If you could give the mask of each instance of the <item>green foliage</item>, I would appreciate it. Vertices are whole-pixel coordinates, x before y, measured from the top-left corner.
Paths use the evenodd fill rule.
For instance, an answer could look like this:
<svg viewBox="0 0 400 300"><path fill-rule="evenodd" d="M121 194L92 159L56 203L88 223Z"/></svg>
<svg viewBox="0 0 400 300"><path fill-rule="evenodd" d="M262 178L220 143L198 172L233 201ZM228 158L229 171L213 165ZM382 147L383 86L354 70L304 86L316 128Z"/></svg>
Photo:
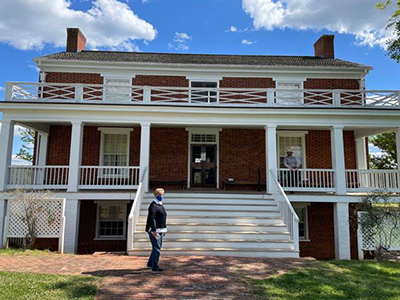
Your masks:
<svg viewBox="0 0 400 300"><path fill-rule="evenodd" d="M73 299L88 300L94 299L97 289L95 282L96 279L92 277L80 276L71 276L44 274L22 273L18 273L0 272L0 299L11 299L15 300L24 299L50 299L54 300L61 299Z"/></svg>
<svg viewBox="0 0 400 300"><path fill-rule="evenodd" d="M23 143L22 147L20 148L18 153L16 155L17 158L30 162L33 162L33 156L32 151L34 144L35 135L35 131L31 129L24 128L20 128L19 130L21 135L21 139Z"/></svg>
<svg viewBox="0 0 400 300"><path fill-rule="evenodd" d="M400 21L398 20L400 16L400 0L397 0L397 8L392 15L391 19L389 21L387 28L391 30L393 27L395 38L391 39L387 42L388 48L387 47L388 54L391 58L391 59L395 60L400 63ZM387 8L391 5L393 1L391 0L386 0L385 2L381 2L376 5L377 9L383 10Z"/></svg>
<svg viewBox="0 0 400 300"><path fill-rule="evenodd" d="M360 222L361 228L367 232L375 232L373 238L375 242L376 251L376 258L381 261L384 257L384 254L388 252L395 236L400 229L400 203L395 203L393 202L390 194L385 191L378 190L361 197L360 210L365 212Z"/></svg>
<svg viewBox="0 0 400 300"><path fill-rule="evenodd" d="M369 300L400 299L400 263L392 262L360 261L314 261L307 267L270 277L265 279L252 281L250 287L252 291L259 299L290 300L337 300L360 299Z"/></svg>
<svg viewBox="0 0 400 300"><path fill-rule="evenodd" d="M369 138L369 141L375 146L386 152L387 153L381 156L376 156L370 155L370 167L373 169L393 169L397 168L397 154L396 139L396 135L394 131L386 132Z"/></svg>

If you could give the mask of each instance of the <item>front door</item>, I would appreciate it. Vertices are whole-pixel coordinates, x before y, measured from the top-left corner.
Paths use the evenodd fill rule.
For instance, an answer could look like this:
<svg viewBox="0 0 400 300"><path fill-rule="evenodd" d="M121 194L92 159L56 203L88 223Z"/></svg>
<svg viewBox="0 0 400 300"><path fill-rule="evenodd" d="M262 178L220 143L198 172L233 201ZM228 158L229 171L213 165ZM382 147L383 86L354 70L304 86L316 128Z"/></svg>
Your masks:
<svg viewBox="0 0 400 300"><path fill-rule="evenodd" d="M216 145L191 145L191 187L204 187L215 188L216 186Z"/></svg>

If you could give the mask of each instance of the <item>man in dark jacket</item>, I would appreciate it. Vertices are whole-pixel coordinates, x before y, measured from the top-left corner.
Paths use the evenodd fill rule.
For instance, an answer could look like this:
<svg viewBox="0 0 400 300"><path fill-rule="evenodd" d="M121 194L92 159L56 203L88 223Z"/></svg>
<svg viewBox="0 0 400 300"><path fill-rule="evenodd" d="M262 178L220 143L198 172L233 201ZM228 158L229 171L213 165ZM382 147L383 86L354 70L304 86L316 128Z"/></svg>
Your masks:
<svg viewBox="0 0 400 300"><path fill-rule="evenodd" d="M164 271L158 265L162 244L162 240L166 233L167 232L166 221L167 214L163 204L163 198L165 191L161 188L157 188L154 193L155 197L154 201L151 203L148 209L148 214L146 226L146 231L149 235L150 241L152 245L152 251L147 264L147 267L151 268L154 273Z"/></svg>

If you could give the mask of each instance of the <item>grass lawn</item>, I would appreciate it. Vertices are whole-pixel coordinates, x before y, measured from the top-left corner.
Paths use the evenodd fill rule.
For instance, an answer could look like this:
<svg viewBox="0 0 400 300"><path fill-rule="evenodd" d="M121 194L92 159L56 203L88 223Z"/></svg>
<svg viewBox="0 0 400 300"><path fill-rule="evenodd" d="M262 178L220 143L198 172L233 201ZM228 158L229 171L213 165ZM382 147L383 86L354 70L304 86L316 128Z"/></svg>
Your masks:
<svg viewBox="0 0 400 300"><path fill-rule="evenodd" d="M10 248L6 249L2 248L0 250L0 255L3 256L25 255L38 255L42 256L47 255L58 255L58 253L49 251L50 250L25 250L25 251L21 249Z"/></svg>
<svg viewBox="0 0 400 300"><path fill-rule="evenodd" d="M274 276L261 280L255 280L251 282L251 288L253 293L261 299L289 299L310 300L314 299L323 300L346 300L350 299L377 300L389 300L400 299L400 263L394 262L356 261L316 261L306 268L292 271L279 275Z"/></svg>
<svg viewBox="0 0 400 300"><path fill-rule="evenodd" d="M60 299L80 299L85 300L94 299L97 289L95 281L95 278L84 276L76 276L54 275L44 274L22 273L0 272L0 299L11 299L15 300L30 299L41 299L45 300L49 299L53 300Z"/></svg>

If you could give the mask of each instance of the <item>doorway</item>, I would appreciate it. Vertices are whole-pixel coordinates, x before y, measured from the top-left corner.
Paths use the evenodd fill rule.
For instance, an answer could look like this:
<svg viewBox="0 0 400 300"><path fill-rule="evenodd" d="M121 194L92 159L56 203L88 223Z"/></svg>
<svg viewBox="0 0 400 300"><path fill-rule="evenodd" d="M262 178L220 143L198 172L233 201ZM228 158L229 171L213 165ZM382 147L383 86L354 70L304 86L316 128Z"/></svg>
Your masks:
<svg viewBox="0 0 400 300"><path fill-rule="evenodd" d="M204 145L198 144L192 144L191 146L190 171L191 187L217 188L217 145L209 144Z"/></svg>

